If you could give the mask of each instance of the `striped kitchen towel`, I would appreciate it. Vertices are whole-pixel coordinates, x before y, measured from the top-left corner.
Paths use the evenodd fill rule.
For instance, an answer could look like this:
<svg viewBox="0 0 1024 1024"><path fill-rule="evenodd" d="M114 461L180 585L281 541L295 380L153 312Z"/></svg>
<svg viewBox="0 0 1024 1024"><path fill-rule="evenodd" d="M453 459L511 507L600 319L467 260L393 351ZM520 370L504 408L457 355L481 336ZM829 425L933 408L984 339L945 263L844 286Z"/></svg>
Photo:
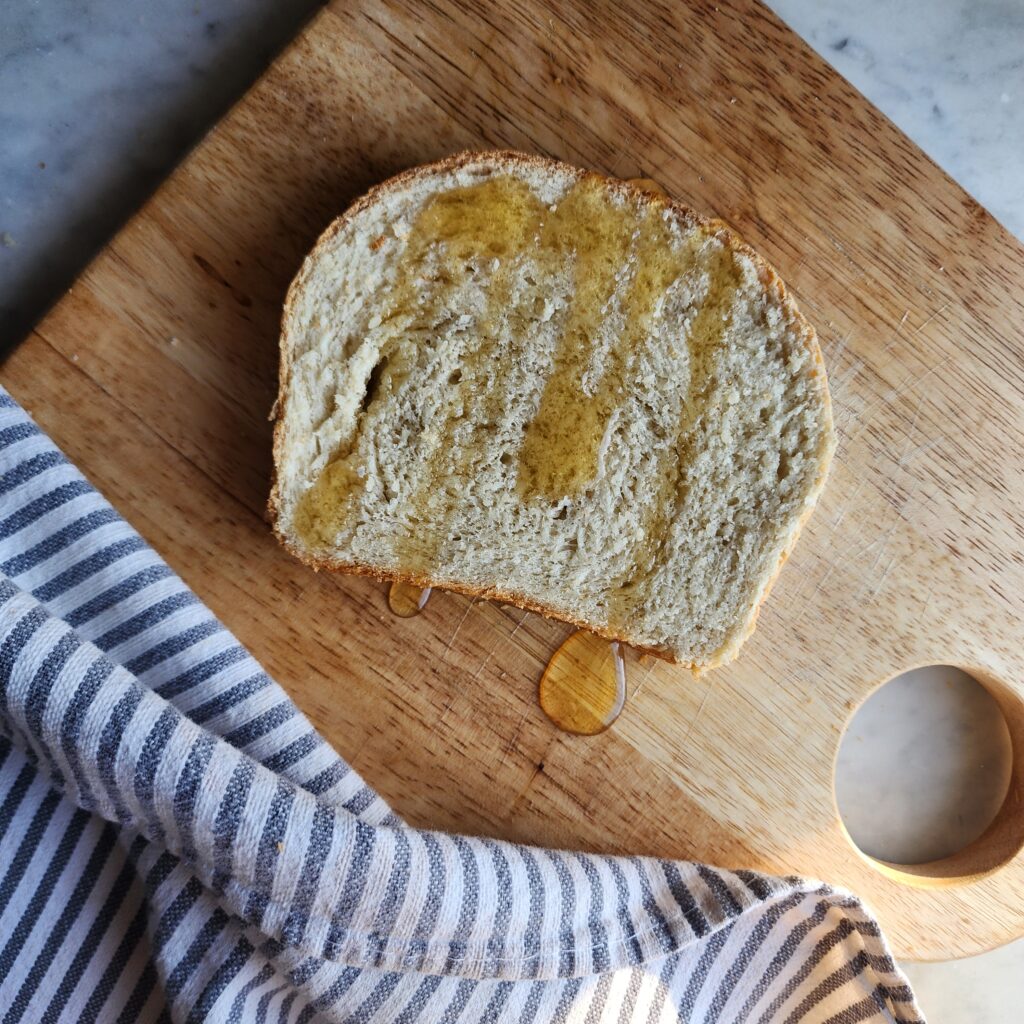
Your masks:
<svg viewBox="0 0 1024 1024"><path fill-rule="evenodd" d="M921 1015L872 918L853 896L816 882L651 859L582 855L407 828L315 731L282 690L6 394L0 390L0 1007L1 1023L66 1021L351 1022L738 1021L918 1021Z"/></svg>

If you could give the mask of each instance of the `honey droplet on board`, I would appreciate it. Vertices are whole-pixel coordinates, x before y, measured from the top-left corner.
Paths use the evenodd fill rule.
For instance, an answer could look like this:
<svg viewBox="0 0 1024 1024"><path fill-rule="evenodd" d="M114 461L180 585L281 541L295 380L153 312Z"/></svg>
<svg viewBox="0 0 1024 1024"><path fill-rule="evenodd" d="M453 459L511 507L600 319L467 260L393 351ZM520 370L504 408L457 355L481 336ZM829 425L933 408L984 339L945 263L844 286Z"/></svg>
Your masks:
<svg viewBox="0 0 1024 1024"><path fill-rule="evenodd" d="M569 636L553 655L546 668L539 684L539 699L542 710L552 722L564 731L581 735L594 735L604 731L615 721L623 709L626 693L625 665L621 646L586 631L578 631Z"/></svg>
<svg viewBox="0 0 1024 1024"><path fill-rule="evenodd" d="M420 588L406 582L393 582L390 587L388 595L388 603L392 612L399 617L412 617L420 613L426 604L432 588Z"/></svg>

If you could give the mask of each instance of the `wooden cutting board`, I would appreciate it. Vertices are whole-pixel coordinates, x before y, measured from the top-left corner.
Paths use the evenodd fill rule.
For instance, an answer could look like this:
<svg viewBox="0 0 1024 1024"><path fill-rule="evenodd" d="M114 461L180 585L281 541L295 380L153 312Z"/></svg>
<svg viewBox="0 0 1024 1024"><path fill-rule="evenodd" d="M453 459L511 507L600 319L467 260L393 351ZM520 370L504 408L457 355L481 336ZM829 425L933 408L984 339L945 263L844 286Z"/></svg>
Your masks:
<svg viewBox="0 0 1024 1024"><path fill-rule="evenodd" d="M840 736L854 709L877 684L914 665L952 662L980 675L1002 703L1018 751L1024 748L1024 487L1024 249L776 18L753 1L569 4L378 0L337 2L313 23L117 237L2 369L2 382L289 691L325 735L409 822L545 844L706 860L722 865L816 876L853 889L873 904L899 956L934 959L974 953L1024 934L1023 759L1018 753L1009 799L990 831L961 855L913 870L878 864L859 854L842 830L833 801L833 765ZM262 517L270 466L268 414L276 388L278 314L287 284L322 227L368 186L401 169L463 148L513 145L625 177L647 175L692 206L727 220L774 263L820 331L834 394L841 445L827 490L738 662L697 681L671 665L629 663L631 697L617 725L594 739L558 733L536 706L537 678L568 628L517 610L441 593L417 619L400 620L388 613L383 587L367 580L314 574L278 549Z"/></svg>

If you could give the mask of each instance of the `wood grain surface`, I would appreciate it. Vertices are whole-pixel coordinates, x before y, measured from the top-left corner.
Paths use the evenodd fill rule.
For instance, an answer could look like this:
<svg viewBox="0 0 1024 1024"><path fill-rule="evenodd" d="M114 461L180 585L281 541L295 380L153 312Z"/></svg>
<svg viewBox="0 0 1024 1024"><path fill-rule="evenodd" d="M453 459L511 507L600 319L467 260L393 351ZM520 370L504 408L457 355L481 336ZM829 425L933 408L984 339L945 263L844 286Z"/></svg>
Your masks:
<svg viewBox="0 0 1024 1024"><path fill-rule="evenodd" d="M412 823L561 846L704 859L721 865L816 876L857 891L875 908L899 956L927 959L970 954L1024 934L1024 758L1018 755L1008 802L987 834L956 858L910 870L870 862L850 844L834 811L833 765L840 736L855 707L883 680L914 665L951 662L980 674L1001 701L1018 751L1024 748L1024 487L1024 250L872 107L755 0L677 3L508 4L372 0L333 4L317 19L96 260L73 289L3 366L0 380L289 691L331 742ZM383 587L367 580L314 574L278 549L265 522L279 311L287 284L322 227L367 187L398 170L466 147L519 146L623 177L651 176L676 197L728 221L775 265L820 333L833 388L841 444L828 488L738 662L698 681L671 665L629 663L631 699L611 731L589 739L558 733L536 706L536 680L568 628L516 609L435 593L422 616L402 621L389 613Z"/></svg>

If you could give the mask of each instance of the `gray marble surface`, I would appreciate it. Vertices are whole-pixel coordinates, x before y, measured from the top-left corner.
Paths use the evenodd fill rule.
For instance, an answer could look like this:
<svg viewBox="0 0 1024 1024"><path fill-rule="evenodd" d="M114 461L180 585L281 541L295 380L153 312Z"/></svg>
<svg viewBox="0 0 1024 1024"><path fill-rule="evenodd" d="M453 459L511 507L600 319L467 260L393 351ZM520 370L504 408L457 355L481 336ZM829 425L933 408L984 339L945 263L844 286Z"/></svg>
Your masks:
<svg viewBox="0 0 1024 1024"><path fill-rule="evenodd" d="M318 5L317 0L163 0L1 0L0 16L0 347L16 341L63 290L92 255L251 81ZM1024 3L1019 0L770 0L771 7L1012 231L1024 239ZM999 787L1006 761L997 716L969 685L948 685L949 672L938 670L883 693L851 728L839 766L840 801L863 848L894 859L924 859L941 844L965 840L985 816L974 795L980 786ZM1020 1021L1024 999L1024 941L954 964L908 965L908 970L932 1024L1004 1024ZM867 814L868 795L899 774L895 768L920 722L899 723L913 687L930 686L938 695L928 730L943 730L959 745L958 772L949 764L948 744L917 744L914 771L934 785L924 806L909 788L890 787L886 814Z"/></svg>
<svg viewBox="0 0 1024 1024"><path fill-rule="evenodd" d="M84 265L245 89L320 5L317 0L0 0L0 351L19 339L72 281Z"/></svg>
<svg viewBox="0 0 1024 1024"><path fill-rule="evenodd" d="M1021 0L766 0L769 6L1013 233L1024 240L1024 4Z"/></svg>

